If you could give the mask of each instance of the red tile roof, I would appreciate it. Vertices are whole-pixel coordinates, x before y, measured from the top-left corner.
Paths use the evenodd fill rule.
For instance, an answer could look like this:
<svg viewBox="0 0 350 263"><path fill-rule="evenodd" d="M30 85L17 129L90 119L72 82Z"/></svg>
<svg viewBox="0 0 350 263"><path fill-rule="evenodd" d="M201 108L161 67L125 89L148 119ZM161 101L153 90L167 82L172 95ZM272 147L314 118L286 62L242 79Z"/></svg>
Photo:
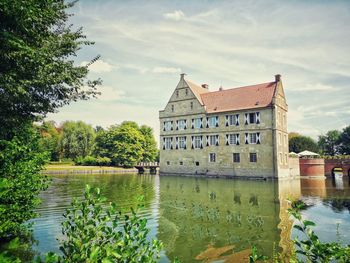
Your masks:
<svg viewBox="0 0 350 263"><path fill-rule="evenodd" d="M198 85L189 80L185 80L188 85L201 104L201 105L205 105L204 104L202 100L201 95L205 93L209 93L209 90Z"/></svg>
<svg viewBox="0 0 350 263"><path fill-rule="evenodd" d="M276 82L272 82L242 87L228 89L211 92L207 89L201 87L187 80L186 81L198 99L199 96L201 98L199 100L206 108L207 113L223 112L236 110L251 109L265 107L271 105L273 97L275 92L276 86Z"/></svg>

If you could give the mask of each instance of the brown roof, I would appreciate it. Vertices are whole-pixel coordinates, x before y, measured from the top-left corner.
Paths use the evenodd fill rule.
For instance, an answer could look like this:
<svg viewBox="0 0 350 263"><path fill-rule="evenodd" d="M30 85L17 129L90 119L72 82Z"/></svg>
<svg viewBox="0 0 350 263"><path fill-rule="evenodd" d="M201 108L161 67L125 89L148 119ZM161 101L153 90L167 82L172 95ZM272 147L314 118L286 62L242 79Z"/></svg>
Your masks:
<svg viewBox="0 0 350 263"><path fill-rule="evenodd" d="M201 105L205 105L204 104L201 97L202 94L209 93L209 90L198 85L189 80L185 80L188 85L201 104Z"/></svg>
<svg viewBox="0 0 350 263"><path fill-rule="evenodd" d="M207 113L221 112L237 110L249 109L265 107L271 105L273 97L275 92L276 86L276 82L271 82L255 85L229 89L210 92L206 89L196 86L200 88L198 92L200 96L202 105L205 105ZM207 90L205 92L201 90Z"/></svg>

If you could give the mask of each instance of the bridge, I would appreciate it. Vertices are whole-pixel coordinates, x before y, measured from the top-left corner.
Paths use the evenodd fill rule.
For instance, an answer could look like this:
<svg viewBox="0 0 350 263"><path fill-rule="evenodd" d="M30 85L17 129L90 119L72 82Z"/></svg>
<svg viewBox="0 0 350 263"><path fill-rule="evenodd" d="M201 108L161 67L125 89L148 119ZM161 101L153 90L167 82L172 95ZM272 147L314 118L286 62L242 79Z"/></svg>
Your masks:
<svg viewBox="0 0 350 263"><path fill-rule="evenodd" d="M152 174L156 174L157 172L157 168L159 168L159 163L157 162L142 162L138 164L134 167L137 169L139 174L144 174L145 170L149 170L149 173Z"/></svg>
<svg viewBox="0 0 350 263"><path fill-rule="evenodd" d="M343 172L343 176L350 176L350 158L342 158L338 159L334 158L335 159L325 159L325 175L328 176L333 176L334 174L335 168L341 168Z"/></svg>

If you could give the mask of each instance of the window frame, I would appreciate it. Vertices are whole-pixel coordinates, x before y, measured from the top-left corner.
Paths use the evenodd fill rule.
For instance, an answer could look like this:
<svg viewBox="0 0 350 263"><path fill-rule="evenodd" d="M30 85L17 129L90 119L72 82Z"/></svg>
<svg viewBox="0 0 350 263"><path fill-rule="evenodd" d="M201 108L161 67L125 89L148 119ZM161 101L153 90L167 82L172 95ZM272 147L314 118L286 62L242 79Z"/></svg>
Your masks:
<svg viewBox="0 0 350 263"><path fill-rule="evenodd" d="M249 153L249 159L250 163L257 163L258 157L256 152L254 153Z"/></svg>
<svg viewBox="0 0 350 263"><path fill-rule="evenodd" d="M216 163L216 158L217 160L216 156L216 153L209 153L209 163Z"/></svg>
<svg viewBox="0 0 350 263"><path fill-rule="evenodd" d="M233 153L233 163L240 163L240 153ZM236 158L238 155L238 159Z"/></svg>

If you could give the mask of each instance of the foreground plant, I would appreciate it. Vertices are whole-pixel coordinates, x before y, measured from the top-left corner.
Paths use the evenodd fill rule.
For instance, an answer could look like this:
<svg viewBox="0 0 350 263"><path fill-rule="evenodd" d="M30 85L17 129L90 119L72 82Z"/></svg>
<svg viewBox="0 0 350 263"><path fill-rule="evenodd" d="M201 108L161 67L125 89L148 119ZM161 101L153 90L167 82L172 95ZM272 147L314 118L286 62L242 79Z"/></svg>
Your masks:
<svg viewBox="0 0 350 263"><path fill-rule="evenodd" d="M301 215L300 211L306 207L305 203L301 201L292 202L292 207L287 211L297 220L297 224L293 227L303 234L304 238L299 240L299 236L293 240L296 245L296 253L304 256L307 262L350 262L350 245L344 246L338 242L325 243L321 242L319 238L312 229L311 227L315 226L314 222L308 220L304 220Z"/></svg>
<svg viewBox="0 0 350 263"><path fill-rule="evenodd" d="M58 261L69 262L156 262L161 248L161 243L157 240L148 240L147 237L149 230L147 227L147 219L139 217L133 208L130 215L117 211L115 203L111 203L106 207L103 206L106 200L100 193L99 188L91 188L87 185L84 196L84 200L75 199L72 203L72 208L68 209L64 216L66 220L63 224L63 234L67 237L62 241L60 249L63 253L63 257Z"/></svg>

